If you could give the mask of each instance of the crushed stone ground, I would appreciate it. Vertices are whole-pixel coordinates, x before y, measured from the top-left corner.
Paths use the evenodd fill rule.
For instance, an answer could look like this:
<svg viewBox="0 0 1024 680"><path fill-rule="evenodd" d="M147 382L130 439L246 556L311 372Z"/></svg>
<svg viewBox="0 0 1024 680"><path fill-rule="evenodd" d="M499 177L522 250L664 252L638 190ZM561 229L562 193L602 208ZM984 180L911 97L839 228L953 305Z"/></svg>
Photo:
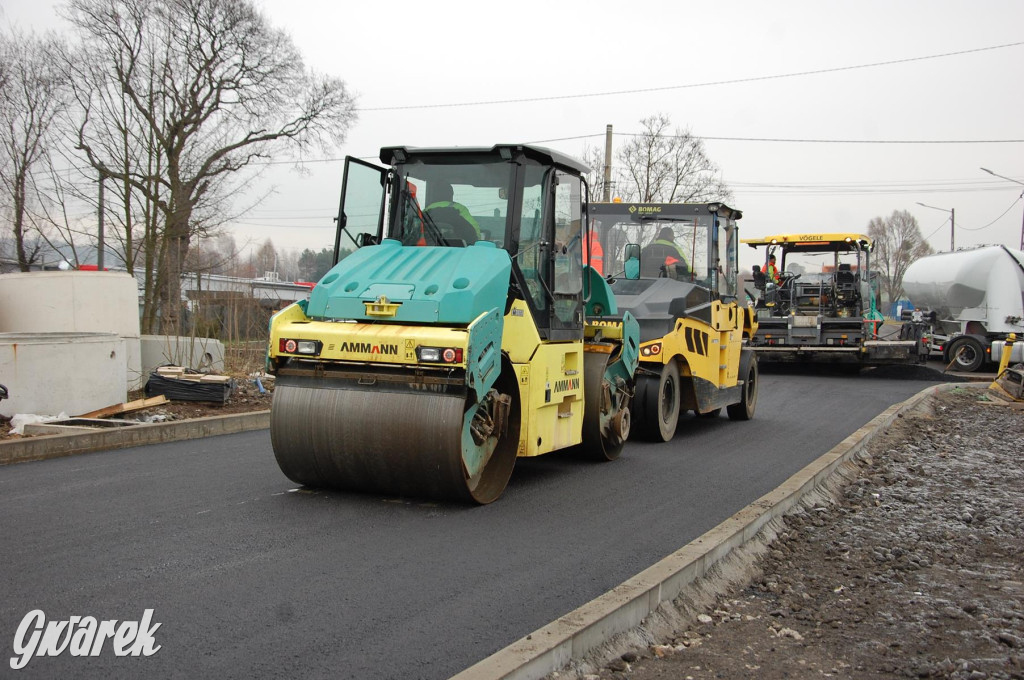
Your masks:
<svg viewBox="0 0 1024 680"><path fill-rule="evenodd" d="M950 678L974 680L1024 677L1024 410L990 404L984 390L957 388L929 398L924 407L897 419L883 435L874 440L834 496L786 517L778 535L754 566L752 582L732 587L668 638L603 662L603 666L590 672L552 674L560 677L696 680L711 678Z"/></svg>

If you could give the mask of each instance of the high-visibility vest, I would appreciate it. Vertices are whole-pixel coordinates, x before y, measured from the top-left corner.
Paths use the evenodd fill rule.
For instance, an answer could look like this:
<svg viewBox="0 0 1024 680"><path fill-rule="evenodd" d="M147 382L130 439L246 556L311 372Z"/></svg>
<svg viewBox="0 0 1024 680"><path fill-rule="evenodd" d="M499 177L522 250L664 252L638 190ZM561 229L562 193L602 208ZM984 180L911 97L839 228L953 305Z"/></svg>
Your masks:
<svg viewBox="0 0 1024 680"><path fill-rule="evenodd" d="M664 262L665 265L678 265L678 263L682 262L683 266L688 269L688 264L687 264L683 253L677 244L671 241L657 239L652 243L655 244L665 246L672 249L678 254L678 259L670 255L667 255Z"/></svg>
<svg viewBox="0 0 1024 680"><path fill-rule="evenodd" d="M430 212L431 210L450 207L466 220L474 230L478 239L482 236L479 225L473 216L464 205L453 201L439 201L431 204L423 210Z"/></svg>
<svg viewBox="0 0 1024 680"><path fill-rule="evenodd" d="M769 279L777 283L780 280L779 271L776 265L767 264L762 267L762 272L766 274Z"/></svg>
<svg viewBox="0 0 1024 680"><path fill-rule="evenodd" d="M591 266L599 275L603 276L603 249L594 232L590 232L590 244L589 253L585 250L583 254L583 264Z"/></svg>

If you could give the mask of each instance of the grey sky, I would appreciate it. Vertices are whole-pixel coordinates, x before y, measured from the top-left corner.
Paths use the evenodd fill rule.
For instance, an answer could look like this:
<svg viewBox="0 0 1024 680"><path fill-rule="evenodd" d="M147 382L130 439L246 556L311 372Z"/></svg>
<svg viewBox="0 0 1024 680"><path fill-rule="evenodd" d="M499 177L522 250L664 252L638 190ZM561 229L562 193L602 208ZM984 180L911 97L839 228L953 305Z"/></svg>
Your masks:
<svg viewBox="0 0 1024 680"><path fill-rule="evenodd" d="M866 231L869 219L900 209L912 212L936 250L949 249L949 214L916 203L956 210L956 246L998 242L1016 248L1020 244L1024 187L982 173L980 166L1024 182L1024 143L930 144L866 143L920 140L1024 140L1024 45L859 69L845 68L1024 42L1024 4L1018 0L931 0L648 2L422 2L358 3L312 0L262 0L271 23L289 31L311 67L342 77L359 96L360 119L334 161L310 163L302 175L286 165L268 166L260 184L276 192L233 227L239 241L272 239L279 248L330 246L344 155L374 158L382 145L482 145L500 142L536 142L579 156L586 145L603 147L605 125L613 124L617 137L639 131L642 117L667 113L675 125L707 138L845 140L865 143L776 142L708 139L705 147L733 189L745 237L788 231ZM50 0L4 0L1 21L27 28L59 27ZM691 87L682 86L809 72L817 74ZM441 105L509 100L515 103L455 106ZM556 99L563 96L623 92L632 93Z"/></svg>

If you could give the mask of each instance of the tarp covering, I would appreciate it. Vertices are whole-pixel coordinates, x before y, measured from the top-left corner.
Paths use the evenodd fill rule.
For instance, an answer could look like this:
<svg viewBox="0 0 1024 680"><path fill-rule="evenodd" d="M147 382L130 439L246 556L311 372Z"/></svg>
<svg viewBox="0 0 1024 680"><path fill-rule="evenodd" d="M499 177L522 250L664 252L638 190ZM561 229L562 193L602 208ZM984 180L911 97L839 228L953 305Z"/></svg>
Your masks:
<svg viewBox="0 0 1024 680"><path fill-rule="evenodd" d="M147 397L162 395L173 401L195 401L225 403L231 395L235 385L233 380L221 382L208 382L195 379L166 377L154 372L150 376L145 386L145 393Z"/></svg>

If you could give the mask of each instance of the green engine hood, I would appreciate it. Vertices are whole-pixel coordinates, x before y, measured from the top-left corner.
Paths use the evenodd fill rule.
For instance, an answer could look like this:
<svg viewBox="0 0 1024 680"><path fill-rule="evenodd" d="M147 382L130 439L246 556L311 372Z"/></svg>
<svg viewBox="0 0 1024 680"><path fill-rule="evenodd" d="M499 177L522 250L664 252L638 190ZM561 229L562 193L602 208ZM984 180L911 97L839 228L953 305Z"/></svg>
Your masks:
<svg viewBox="0 0 1024 680"><path fill-rule="evenodd" d="M306 313L311 319L331 319L376 320L403 323L421 323L468 324L482 313L496 308L504 309L511 275L511 261L507 252L487 242L480 242L468 247L430 247L404 246L397 240L386 239L379 245L360 248L329 271L312 291ZM383 298L395 305L392 313L369 313L366 304Z"/></svg>

